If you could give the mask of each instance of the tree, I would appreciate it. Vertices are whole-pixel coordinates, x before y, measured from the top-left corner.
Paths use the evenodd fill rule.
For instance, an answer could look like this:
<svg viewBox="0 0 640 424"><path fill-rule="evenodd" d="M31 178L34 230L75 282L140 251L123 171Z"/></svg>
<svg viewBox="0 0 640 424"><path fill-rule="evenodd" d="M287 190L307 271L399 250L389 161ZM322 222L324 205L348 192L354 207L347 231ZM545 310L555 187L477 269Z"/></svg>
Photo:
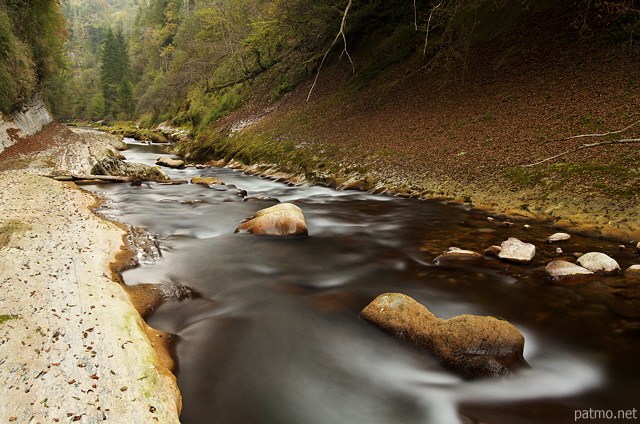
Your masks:
<svg viewBox="0 0 640 424"><path fill-rule="evenodd" d="M115 117L133 109L124 105L133 102L132 90L130 80L130 69L127 44L121 29L115 31L108 29L102 51L102 60L100 78L105 106L105 117Z"/></svg>

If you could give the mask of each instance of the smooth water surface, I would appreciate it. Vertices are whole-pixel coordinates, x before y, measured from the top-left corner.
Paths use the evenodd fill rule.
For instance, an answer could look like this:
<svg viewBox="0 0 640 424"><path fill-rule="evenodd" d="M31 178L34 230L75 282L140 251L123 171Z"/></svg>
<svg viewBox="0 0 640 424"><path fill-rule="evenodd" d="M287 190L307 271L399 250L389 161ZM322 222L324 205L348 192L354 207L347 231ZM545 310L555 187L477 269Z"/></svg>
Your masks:
<svg viewBox="0 0 640 424"><path fill-rule="evenodd" d="M162 260L123 272L126 284L178 282L198 293L193 299L167 302L148 320L152 327L178 335L179 384L184 397L182 423L261 424L386 424L409 423L450 424L462 422L461 415L492 423L573 423L575 409L640 409L638 353L640 346L636 291L621 277L610 277L576 286L554 286L530 270L557 257L555 247L543 242L554 230L540 227L526 232L520 223L508 229L461 208L432 202L316 187L295 187L223 168L197 169L169 170L172 179L189 179L195 175L214 176L228 184L210 189L199 185L107 184L90 187L111 199L102 210L107 217L160 234ZM395 339L357 317L360 310L382 292L402 292L415 298L441 319L465 313L503 317L518 327L526 337L525 356L532 367L506 379L466 381L446 370L425 353ZM309 237L297 238L262 237L233 233L241 220L274 203L267 201L244 201L234 186L253 196L264 195L301 206L309 228ZM520 268L493 260L478 268L444 268L432 266L433 257L452 246L480 251L511 236L535 243L539 252L535 264ZM575 236L562 246L566 254L596 250L612 255L623 267L640 262L634 249L622 249L615 243ZM132 143L124 153L129 161L153 164L162 153L159 147Z"/></svg>

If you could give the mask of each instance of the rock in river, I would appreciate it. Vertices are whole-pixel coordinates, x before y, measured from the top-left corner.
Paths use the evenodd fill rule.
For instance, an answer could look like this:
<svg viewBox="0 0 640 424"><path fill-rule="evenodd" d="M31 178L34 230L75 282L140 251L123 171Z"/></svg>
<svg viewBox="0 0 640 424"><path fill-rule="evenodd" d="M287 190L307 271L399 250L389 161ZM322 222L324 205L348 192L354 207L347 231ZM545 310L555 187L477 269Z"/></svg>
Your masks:
<svg viewBox="0 0 640 424"><path fill-rule="evenodd" d="M536 251L535 245L523 242L517 238L511 236L509 239L501 243L501 250L498 256L501 259L512 262L526 264L530 263L535 255Z"/></svg>
<svg viewBox="0 0 640 424"><path fill-rule="evenodd" d="M455 247L450 247L448 251L435 258L433 262L437 265L442 266L475 266L481 264L484 260L484 256L481 254L473 251L460 249Z"/></svg>
<svg viewBox="0 0 640 424"><path fill-rule="evenodd" d="M166 156L162 156L164 157L161 157L156 160L156 164L159 165L168 167L173 168L185 168L185 164L184 161L177 159L173 159Z"/></svg>
<svg viewBox="0 0 640 424"><path fill-rule="evenodd" d="M640 279L640 265L633 265L628 268L627 269L624 274L626 278L635 278Z"/></svg>
<svg viewBox="0 0 640 424"><path fill-rule="evenodd" d="M573 281L582 279L586 277L590 277L594 275L594 273L583 267L564 260L553 260L545 268L546 274L554 281L565 281L569 280Z"/></svg>
<svg viewBox="0 0 640 424"><path fill-rule="evenodd" d="M555 233L547 238L546 242L551 243L569 240L571 236L567 233L563 233L561 232L559 233Z"/></svg>
<svg viewBox="0 0 640 424"><path fill-rule="evenodd" d="M191 183L193 184L197 184L202 185L209 188L213 185L217 184L221 185L225 185L226 183L213 177L204 177L196 176L191 179Z"/></svg>
<svg viewBox="0 0 640 424"><path fill-rule="evenodd" d="M621 271L619 265L614 259L603 253L597 252L590 252L581 256L577 259L577 263L583 267L599 275L614 275Z"/></svg>
<svg viewBox="0 0 640 424"><path fill-rule="evenodd" d="M443 365L467 378L472 378L489 376L496 377L510 374L519 368L529 367L523 356L524 337L512 324L499 318L468 315L461 315L446 320L435 317L427 308L410 297L399 293L387 293L379 296L361 311L360 317L374 324L397 337L411 343L432 353Z"/></svg>
<svg viewBox="0 0 640 424"><path fill-rule="evenodd" d="M115 157L106 157L98 162L91 168L91 174L98 175L108 175L115 176L130 177L135 180L170 180L167 174L159 168L139 163L131 163Z"/></svg>
<svg viewBox="0 0 640 424"><path fill-rule="evenodd" d="M308 235L308 230L302 210L296 205L289 203L281 203L259 211L255 215L243 221L234 232L246 231L255 235L299 236Z"/></svg>

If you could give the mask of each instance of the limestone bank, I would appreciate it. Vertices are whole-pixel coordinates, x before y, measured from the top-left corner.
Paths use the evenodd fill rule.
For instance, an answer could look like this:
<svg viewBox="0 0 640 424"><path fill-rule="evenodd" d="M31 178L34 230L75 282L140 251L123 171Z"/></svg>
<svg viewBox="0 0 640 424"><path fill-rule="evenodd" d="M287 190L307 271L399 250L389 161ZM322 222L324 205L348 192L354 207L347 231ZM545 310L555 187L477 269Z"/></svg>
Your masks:
<svg viewBox="0 0 640 424"><path fill-rule="evenodd" d="M123 228L92 213L96 198L71 183L35 175L41 166L32 167L29 158L46 155L47 149L32 155L27 152L0 155L3 170L0 174L0 279L0 395L3 400L0 406L0 422L39 423L66 422L92 423L105 421L112 423L177 423L181 402L175 378L167 368L171 366L155 348L164 346L168 335L149 328L134 307L110 266L124 253ZM71 138L64 151L72 150L79 155L87 151L110 150L97 141L89 148L85 138ZM49 152L60 147L52 138Z"/></svg>

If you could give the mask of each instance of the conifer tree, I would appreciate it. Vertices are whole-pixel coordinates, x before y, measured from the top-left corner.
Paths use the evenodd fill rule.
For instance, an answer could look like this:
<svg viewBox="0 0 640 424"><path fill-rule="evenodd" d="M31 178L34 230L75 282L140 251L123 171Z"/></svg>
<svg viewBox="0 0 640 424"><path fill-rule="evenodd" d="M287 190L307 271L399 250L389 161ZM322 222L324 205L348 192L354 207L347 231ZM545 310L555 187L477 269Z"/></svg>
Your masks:
<svg viewBox="0 0 640 424"><path fill-rule="evenodd" d="M127 117L126 115L132 111L132 92L130 80L130 69L127 44L121 29L115 31L108 29L102 51L102 62L100 75L106 118Z"/></svg>

